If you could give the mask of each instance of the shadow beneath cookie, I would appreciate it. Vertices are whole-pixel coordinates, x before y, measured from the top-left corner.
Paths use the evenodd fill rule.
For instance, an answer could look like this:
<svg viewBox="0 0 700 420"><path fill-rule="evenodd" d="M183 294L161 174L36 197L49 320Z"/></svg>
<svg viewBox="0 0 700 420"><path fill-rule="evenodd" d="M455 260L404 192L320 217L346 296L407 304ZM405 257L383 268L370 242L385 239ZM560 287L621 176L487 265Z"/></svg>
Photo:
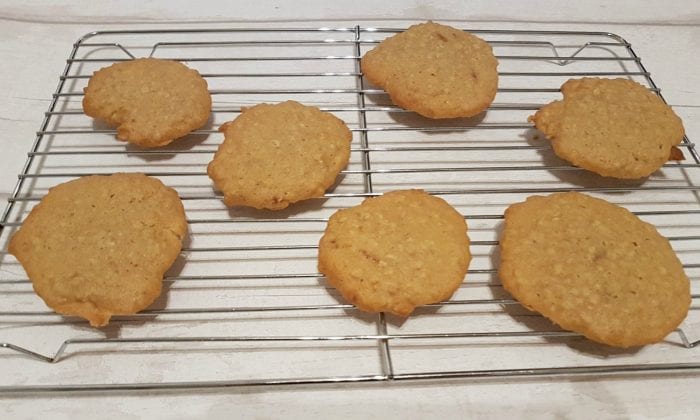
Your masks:
<svg viewBox="0 0 700 420"><path fill-rule="evenodd" d="M619 348L597 343L579 335L573 336L557 336L551 337L543 336L542 338L545 342L553 344L564 344L568 347L577 352L603 359L612 357L633 355L639 351L642 347L626 348ZM525 326L533 332L540 332L544 333L564 331L551 321L538 313L528 309L516 302L512 304L503 304L501 307L505 313L512 317L515 321ZM490 287L493 299L510 299L515 300L503 287ZM490 257L492 266L498 268L500 265L500 247L496 247ZM503 222L500 222L495 228L499 241L502 236L503 228Z"/></svg>
<svg viewBox="0 0 700 420"><path fill-rule="evenodd" d="M578 167L573 166L569 162L558 157L551 148L549 142L543 133L533 127L521 135L528 144L537 148L537 152L541 156L543 166L549 168L557 168L561 167L561 169L548 169L548 171L562 182L569 184L573 187L580 187L588 189L608 188L615 189L631 189L638 188L647 181L647 178L635 179L620 179L609 177L605 177ZM618 191L609 191L610 194L627 194L631 191Z"/></svg>
<svg viewBox="0 0 700 420"><path fill-rule="evenodd" d="M187 262L187 256L181 252L178 256L174 262L165 274L164 279L164 283L170 282L172 278L179 276L183 270ZM183 249L191 247L191 236L189 228L182 242L182 247ZM152 306L159 302L160 298L156 300ZM165 308L165 305L161 306Z"/></svg>
<svg viewBox="0 0 700 420"><path fill-rule="evenodd" d="M328 198L313 198L291 204L286 208L279 210L257 209L252 207L240 206L228 207L229 216L233 219L238 218L244 218L262 220L270 220L287 219L303 213L316 211L321 209Z"/></svg>
<svg viewBox="0 0 700 420"><path fill-rule="evenodd" d="M427 305L417 307L410 315L406 317L402 317L397 315L391 314L386 314L385 318L387 323L392 326L396 328L400 328L411 318L413 319L423 317L431 317L437 315L442 308L443 305L439 303Z"/></svg>
<svg viewBox="0 0 700 420"><path fill-rule="evenodd" d="M321 210L330 197L315 197L293 203L283 209L279 210L257 209L252 207L240 206L228 207L228 213L231 218L246 218L262 220L269 220L286 219L309 212L315 212ZM335 182L325 193L332 193L337 186L340 185L346 176L342 174L337 177ZM215 194L221 194L215 189L211 192Z"/></svg>
<svg viewBox="0 0 700 420"><path fill-rule="evenodd" d="M377 322L379 314L362 311L353 305L343 309L345 316L355 319L367 325L369 325ZM328 295L339 305L352 305L352 304L345 300L337 289L333 288L328 282L325 276L321 275L317 278L318 285L328 292Z"/></svg>
<svg viewBox="0 0 700 420"><path fill-rule="evenodd" d="M114 135L115 137L115 141L119 141L122 142L121 140L117 140L116 138L116 130L114 125L109 124L104 121L97 119L92 118L91 122L91 126L92 130L107 131L113 131L112 135Z"/></svg>
<svg viewBox="0 0 700 420"><path fill-rule="evenodd" d="M485 119L488 111L484 111L474 116L465 118L456 118L436 119L425 117L415 112L394 105L387 93L382 92L380 93L369 93L365 95L368 101L367 107L392 107L393 109L383 112L382 115L388 115L394 123L404 128L406 127L420 131L430 135L435 135L459 132L476 127ZM369 126L381 126L387 123L373 121L372 114L367 113ZM369 88L377 88L370 85Z"/></svg>
<svg viewBox="0 0 700 420"><path fill-rule="evenodd" d="M379 92L365 93L365 102L367 107L396 107L391 100L387 92L376 86L370 83L370 82L363 78L365 90L377 90ZM397 108L397 110L401 110L401 108Z"/></svg>
<svg viewBox="0 0 700 420"><path fill-rule="evenodd" d="M442 306L439 304L435 304L418 307L407 317L403 317L388 313L385 313L385 323L393 327L399 328L410 318L415 318L423 316L433 316L439 312ZM361 310L354 306L342 309L347 317L353 318L366 324L371 324L376 323L380 326L380 313L374 312L366 312ZM351 305L336 289L329 285L325 276L321 275L318 279L319 286L323 287L328 292L329 296L333 299L340 305ZM382 333L380 330L378 333Z"/></svg>
<svg viewBox="0 0 700 420"><path fill-rule="evenodd" d="M336 178L334 182L326 191L326 193L333 193L338 186L342 184L347 175L343 173L340 173Z"/></svg>
<svg viewBox="0 0 700 420"><path fill-rule="evenodd" d="M191 150L198 146L208 139L209 134L190 134L175 140L171 143L160 148L145 148L131 144L126 144L125 149L128 156L138 158L147 162L154 162L168 160L174 158L178 153ZM211 155L212 159L215 152L215 148L212 148Z"/></svg>
<svg viewBox="0 0 700 420"><path fill-rule="evenodd" d="M168 160L174 157L180 152L189 151L199 146L208 139L211 133L204 133L194 132L174 140L169 144L159 147L152 148L144 147L126 142L117 138L116 135L115 127L97 119L92 119L92 129L102 131L108 130L113 132L112 134L114 141L120 144L124 144L126 155L129 157L138 158L147 162ZM206 125L198 130L213 130L213 124L210 120ZM215 146L212 146L211 154L212 158L215 151Z"/></svg>
<svg viewBox="0 0 700 420"><path fill-rule="evenodd" d="M457 132L462 132L466 129L475 128L483 121L487 114L487 110L471 117L465 118L432 119L420 115L414 112L393 112L389 113L390 118L402 126L424 131L426 134L435 135Z"/></svg>

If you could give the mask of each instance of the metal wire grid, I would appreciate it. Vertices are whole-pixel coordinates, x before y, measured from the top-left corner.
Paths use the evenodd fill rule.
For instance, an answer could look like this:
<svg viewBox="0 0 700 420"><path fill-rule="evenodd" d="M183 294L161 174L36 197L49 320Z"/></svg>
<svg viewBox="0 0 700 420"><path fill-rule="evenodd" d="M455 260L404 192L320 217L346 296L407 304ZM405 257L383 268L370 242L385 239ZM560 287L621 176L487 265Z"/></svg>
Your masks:
<svg viewBox="0 0 700 420"><path fill-rule="evenodd" d="M5 381L0 391L13 392L165 389L426 379L604 374L698 372L697 345L700 254L697 186L699 155L687 137L682 145L687 163L670 163L645 182L602 179L558 160L525 120L535 109L559 96L559 84L573 76L629 77L659 91L629 43L616 35L600 32L474 30L492 44L499 59L500 90L488 113L468 120L430 121L393 106L386 95L363 80L358 58L382 39L399 30L356 26L347 28L121 31L89 33L75 44L2 219L1 346L9 350L0 354ZM521 308L501 289L496 273L498 229L504 208L532 194L567 190L585 191L625 206L654 224L669 238L691 279L693 303L687 322L664 342L638 351L618 351L600 347ZM116 317L105 331L95 331L78 320L49 312L34 294L24 272L5 249L8 238L33 206L53 185L85 174L139 171L157 177L178 190L186 206L191 231L181 258L167 275L163 297L148 310L134 316ZM450 301L421 308L408 320L363 314L343 302L315 270L315 248L330 213L365 199L398 188L423 188L444 198L464 214L469 224L474 258L465 283ZM316 105L343 118L353 131L352 161L333 190L325 196L277 213L225 208L205 175L205 167L221 139L215 128L238 115L242 106L290 99ZM141 150L114 141L114 130L85 117L80 106L82 90L93 71L111 63L140 56L179 59L203 73L215 98L212 124L163 149Z"/></svg>

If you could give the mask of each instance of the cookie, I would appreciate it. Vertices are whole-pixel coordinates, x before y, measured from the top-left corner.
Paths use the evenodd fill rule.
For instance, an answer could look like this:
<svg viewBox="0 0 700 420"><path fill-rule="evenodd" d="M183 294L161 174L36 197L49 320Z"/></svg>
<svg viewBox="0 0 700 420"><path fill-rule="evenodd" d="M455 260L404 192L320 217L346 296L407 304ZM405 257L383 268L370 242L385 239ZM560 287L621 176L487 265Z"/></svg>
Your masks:
<svg viewBox="0 0 700 420"><path fill-rule="evenodd" d="M277 104L261 104L245 109L234 121L224 124L220 129L226 137L208 166L208 174L217 188L223 192L225 204L229 206L248 206L260 209L280 210L298 201L321 196L334 183L337 176L349 162L352 134L343 121L329 113L322 112L317 107L305 106L293 100Z"/></svg>
<svg viewBox="0 0 700 420"><path fill-rule="evenodd" d="M345 299L366 312L389 312L403 317L407 316L418 306L447 300L464 280L471 257L466 223L463 216L442 199L429 195L421 190L402 190L367 199L358 206L338 211L332 215L319 245L318 268Z"/></svg>
<svg viewBox="0 0 700 420"><path fill-rule="evenodd" d="M117 138L144 147L157 147L169 144L174 140L206 124L210 116L212 103L206 82L196 70L190 69L180 62L150 58L143 58L114 64L99 70L93 74L84 90L83 109L87 115L117 126Z"/></svg>
<svg viewBox="0 0 700 420"><path fill-rule="evenodd" d="M429 118L453 118L474 116L486 110L495 98L498 86L497 61L489 44L483 40L469 33L447 26L431 22L411 26L405 31L386 39L362 57L361 66L364 76L372 83L386 90L394 104Z"/></svg>
<svg viewBox="0 0 700 420"><path fill-rule="evenodd" d="M563 100L553 102L543 107L529 120L550 139L554 153L572 164L604 176L626 179L636 179L648 176L661 167L667 160L680 158L671 148L680 143L684 135L684 129L681 120L660 98L638 83L627 79L582 78L569 80L562 85Z"/></svg>
<svg viewBox="0 0 700 420"><path fill-rule="evenodd" d="M499 272L504 288L526 307L540 313L565 329L580 333L593 341L619 347L629 347L658 342L675 329L686 316L691 302L689 283L681 264L667 240L651 225L642 221L629 211L606 201L575 192L568 192L542 196L532 196L522 203L515 204L506 209L503 234L500 243L501 258Z"/></svg>
<svg viewBox="0 0 700 420"><path fill-rule="evenodd" d="M147 307L160 295L163 276L178 256L187 227L183 206L175 190L164 186L159 180L140 174L122 174L107 176L87 176L54 187L31 211L20 228L12 237L9 244L9 252L17 258L27 273L37 294L58 313L78 316L89 320L91 325L97 327L106 325L112 315L133 314Z"/></svg>

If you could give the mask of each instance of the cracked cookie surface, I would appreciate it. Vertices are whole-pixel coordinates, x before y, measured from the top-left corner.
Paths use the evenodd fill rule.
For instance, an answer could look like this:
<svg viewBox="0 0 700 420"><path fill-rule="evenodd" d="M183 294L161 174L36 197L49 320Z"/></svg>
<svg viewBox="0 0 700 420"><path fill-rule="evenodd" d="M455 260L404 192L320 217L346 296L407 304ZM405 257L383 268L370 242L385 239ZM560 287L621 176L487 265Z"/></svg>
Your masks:
<svg viewBox="0 0 700 420"><path fill-rule="evenodd" d="M179 255L187 227L183 206L176 192L156 179L140 174L119 173L109 176L87 176L51 188L49 192L31 211L20 228L11 238L9 250L21 263L32 282L35 292L56 312L85 318L94 326L105 326L112 315L133 314L147 307L160 295L163 276Z"/></svg>
<svg viewBox="0 0 700 420"><path fill-rule="evenodd" d="M381 196L367 199L358 206L338 211L331 216L324 234L320 241L318 261L319 271L327 277L329 283L339 291L343 297L363 311L374 312L387 312L406 317L418 306L447 300L464 280L471 257L466 223L463 216L441 198L432 196L420 190L401 190L387 193Z"/></svg>

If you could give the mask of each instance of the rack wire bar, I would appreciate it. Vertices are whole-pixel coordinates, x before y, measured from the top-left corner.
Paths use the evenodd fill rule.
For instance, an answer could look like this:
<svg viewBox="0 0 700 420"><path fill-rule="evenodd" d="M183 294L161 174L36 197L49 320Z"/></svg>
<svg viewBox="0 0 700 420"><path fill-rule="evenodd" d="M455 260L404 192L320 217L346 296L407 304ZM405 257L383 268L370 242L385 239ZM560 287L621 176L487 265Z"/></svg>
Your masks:
<svg viewBox="0 0 700 420"><path fill-rule="evenodd" d="M560 98L560 85L571 77L625 77L637 81L661 97L661 92L630 43L610 32L514 30L470 30L490 42L499 60L500 85L495 101L484 115L455 121L427 120L392 104L387 95L364 79L359 58L383 39L404 28L347 27L288 28L172 29L91 32L74 43L0 222L0 393L111 392L421 381L627 375L700 375L700 305L700 200L699 196L700 154L687 136L679 148L691 158L681 162L670 162L644 182L612 182L558 160L526 119L544 104ZM512 299L497 280L498 237L505 207L530 195L578 190L607 198L657 225L676 250L691 281L691 305L688 319L662 342L637 351L617 353L557 327ZM30 290L30 280L6 248L8 239L50 187L79 176L139 170L177 189L186 209L190 231L180 259L165 277L163 299L137 315L115 316L104 330L86 328L84 321L50 312ZM366 315L342 300L317 271L315 250L331 213L387 191L417 187L448 200L469 222L473 259L464 284L450 300L421 307L405 321L386 314ZM288 99L312 104L345 120L353 134L350 163L333 189L322 196L278 213L227 209L206 176L206 165L222 140L217 128L253 104ZM84 116L80 104L87 81L99 67L144 56L180 60L197 69L208 82L214 100L211 124L162 149L138 149L114 141L115 131ZM615 363L602 363L598 355L615 354ZM104 368L115 377L99 376Z"/></svg>
<svg viewBox="0 0 700 420"><path fill-rule="evenodd" d="M309 305L287 306L243 307L219 307L197 308L177 308L154 310L145 310L133 315L124 316L124 318L135 318L153 315L200 314L207 314L226 313L230 314L237 313L268 312L310 311L323 310L333 310L340 309L355 310L354 306L347 304L333 304L331 305ZM482 299L460 300L454 299L434 304L425 304L424 308L464 305L516 305L519 303L512 299ZM11 316L55 316L55 313L48 311L38 311L34 312L26 311L14 311L12 312L0 312L0 316L8 317ZM384 340L385 332L380 332L379 340ZM691 295L692 300L700 299L700 295ZM493 333L497 335L503 333ZM441 335L444 337L451 335ZM535 336L540 333L534 333Z"/></svg>
<svg viewBox="0 0 700 420"><path fill-rule="evenodd" d="M492 151L515 150L549 150L552 148L545 146L506 146L424 146L402 147L355 147L351 148L351 152L374 152L423 151ZM61 151L43 152L31 152L27 154L31 156L88 155L128 155L132 156L145 155L193 154L211 154L215 152L215 148L209 149L187 150L182 151L163 149L165 150L140 150L130 151L108 150ZM679 148L684 148L695 147L695 144L690 143L678 145ZM358 108L353 111L359 111L362 110Z"/></svg>
<svg viewBox="0 0 700 420"><path fill-rule="evenodd" d="M108 391L139 391L236 388L266 386L342 384L374 382L432 380L504 378L565 377L613 375L654 373L679 374L697 373L700 369L700 364L690 363L668 364L626 365L608 365L542 368L524 369L509 369L474 371L428 372L398 374L391 377L384 375L366 375L292 379L282 378L251 380L193 382L122 383L107 384L103 383L74 385L8 387L0 386L0 393L36 393L59 392L79 392L96 393Z"/></svg>
<svg viewBox="0 0 700 420"><path fill-rule="evenodd" d="M468 172L491 171L495 172L514 171L540 171L544 170L553 171L583 171L583 169L575 167L563 165L559 166L543 165L542 167L524 166L487 166L453 167L413 168L366 169L348 170L344 170L339 173L344 174L394 174L417 173L458 172ZM20 176L20 178L64 177L79 177L91 175L107 175L111 173L103 173L95 172L81 173L73 172L68 173L29 174ZM145 172L146 175L158 177L175 176L207 176L206 172L194 171L187 172L183 171L173 172ZM679 164L667 165L667 167L682 168L695 168L700 167L699 164L694 163L690 164Z"/></svg>
<svg viewBox="0 0 700 420"><path fill-rule="evenodd" d="M559 192L575 191L580 192L607 192L611 193L620 192L647 191L695 191L700 190L699 186L655 186L631 187L569 187L547 188L521 188L487 189L477 189L441 190L425 189L426 192L435 195L473 195L496 194L541 194ZM358 197L363 198L377 196L383 194L376 192L360 193L326 193L323 197L309 200L346 197ZM198 195L181 195L181 200L220 200L224 196L216 195L208 195L204 196ZM8 199L9 203L39 201L41 197L18 197Z"/></svg>

